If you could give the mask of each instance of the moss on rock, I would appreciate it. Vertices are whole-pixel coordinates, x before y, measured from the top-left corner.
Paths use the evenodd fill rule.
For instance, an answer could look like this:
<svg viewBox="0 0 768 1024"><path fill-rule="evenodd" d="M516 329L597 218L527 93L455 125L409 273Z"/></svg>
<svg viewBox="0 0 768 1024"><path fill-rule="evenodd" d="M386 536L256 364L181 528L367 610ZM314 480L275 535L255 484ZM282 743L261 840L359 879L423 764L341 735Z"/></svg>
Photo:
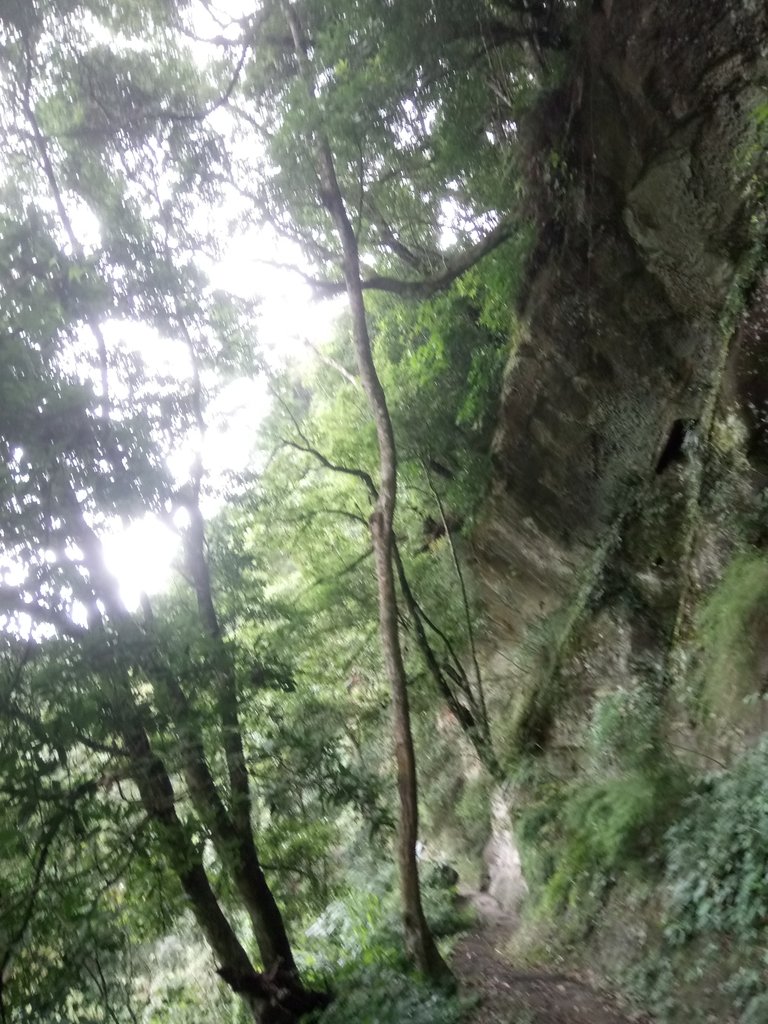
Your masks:
<svg viewBox="0 0 768 1024"><path fill-rule="evenodd" d="M762 699L768 689L768 555L757 550L738 554L731 562L721 580L702 607L697 618L697 638L699 646L700 710L703 719L720 729L725 722L730 726L747 725L746 720L755 718L754 703Z"/></svg>

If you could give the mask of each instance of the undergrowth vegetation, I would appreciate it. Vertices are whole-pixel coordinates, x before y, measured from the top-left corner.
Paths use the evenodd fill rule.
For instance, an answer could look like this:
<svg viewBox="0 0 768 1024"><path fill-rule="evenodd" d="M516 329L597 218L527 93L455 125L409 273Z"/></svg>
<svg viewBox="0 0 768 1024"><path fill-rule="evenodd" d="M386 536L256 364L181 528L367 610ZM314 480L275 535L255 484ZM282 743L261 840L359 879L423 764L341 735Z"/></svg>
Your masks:
<svg viewBox="0 0 768 1024"><path fill-rule="evenodd" d="M766 925L768 918L768 796L765 785L768 768L768 741L764 740L736 760L731 768L703 779L686 802L680 819L667 831L664 842L665 870L663 885L664 905L662 941L640 974L644 982L639 988L650 1006L673 1021L708 1019L709 1006L694 1009L680 1005L680 980L711 990L710 1003L735 1006L745 1024L766 1020L765 983L768 960Z"/></svg>
<svg viewBox="0 0 768 1024"><path fill-rule="evenodd" d="M699 614L697 631L701 648L701 690L699 700L699 713L712 721L715 728L720 728L724 719L738 720L743 710L743 702L754 697L759 640L768 624L768 561L760 552L737 554Z"/></svg>
<svg viewBox="0 0 768 1024"><path fill-rule="evenodd" d="M467 999L430 985L410 971L398 939L400 927L396 880L392 867L372 864L364 885L362 878L322 913L306 931L305 947L299 953L304 975L318 984L332 988L336 998L327 1010L309 1019L318 1024L428 1024L458 1024L470 1004ZM458 905L453 877L445 865L430 864L423 871L423 892L425 908L433 933L441 942L443 949L449 949L455 936L473 924L473 914Z"/></svg>
<svg viewBox="0 0 768 1024"><path fill-rule="evenodd" d="M385 964L362 966L356 964L337 974L337 993L333 1004L322 1015L311 1018L311 1024L403 1024L458 1024L463 1019L467 1004L455 996L429 986L422 980Z"/></svg>
<svg viewBox="0 0 768 1024"><path fill-rule="evenodd" d="M400 932L399 908L396 876L391 864L371 864L367 874L351 872L350 887L335 900L307 927L305 945L298 953L304 967L321 981L326 981L336 967L367 967L378 964L391 966L404 965L402 950L397 940ZM470 926L474 919L472 913L459 904L452 874L445 865L429 864L422 868L422 881L425 910L434 934L439 939L448 940Z"/></svg>
<svg viewBox="0 0 768 1024"><path fill-rule="evenodd" d="M639 878L659 873L661 841L666 828L675 820L689 785L685 773L662 749L659 733L659 703L651 685L630 690L618 689L601 695L595 702L584 740L587 761L584 772L575 780L549 775L533 762L520 780L531 793L517 825L528 876L535 893L536 913L547 915L569 911L575 936L587 929L595 900L602 900L619 878L629 873Z"/></svg>
<svg viewBox="0 0 768 1024"><path fill-rule="evenodd" d="M575 782L546 777L541 765L530 766L519 782L533 795L517 824L532 896L526 922L514 950L532 960L572 959L593 933L608 933L618 920L622 931L635 924L640 939L633 948L618 950L607 968L631 1000L665 1022L738 1020L742 1024L766 1021L765 984L768 956L765 927L768 920L768 740L739 756L728 769L695 779L652 739L642 712L642 696L633 698L637 728L633 743L626 729L627 719L618 710L629 698L615 693L596 705L590 735L601 738L603 755Z"/></svg>
<svg viewBox="0 0 768 1024"><path fill-rule="evenodd" d="M526 861L528 876L539 888L538 903L541 911L552 913L578 908L585 899L602 895L623 875L629 872L639 876L657 870L659 842L684 789L683 780L672 771L663 768L654 774L637 772L612 780L556 785L521 816L519 835L529 852ZM544 852L532 853L537 848Z"/></svg>

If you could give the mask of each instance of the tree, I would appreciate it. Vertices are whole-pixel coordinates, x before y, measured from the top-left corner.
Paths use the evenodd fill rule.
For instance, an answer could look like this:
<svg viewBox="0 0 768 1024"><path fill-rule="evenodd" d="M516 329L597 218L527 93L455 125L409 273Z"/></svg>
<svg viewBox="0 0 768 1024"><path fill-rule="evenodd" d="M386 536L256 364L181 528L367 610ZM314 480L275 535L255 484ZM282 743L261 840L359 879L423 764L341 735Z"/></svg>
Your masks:
<svg viewBox="0 0 768 1024"><path fill-rule="evenodd" d="M367 480L373 507L370 522L379 598L379 629L387 675L391 686L400 812L398 852L403 900L406 946L415 963L435 979L448 973L430 934L421 904L416 856L418 817L416 767L398 614L394 519L397 495L397 447L387 399L374 360L364 297L367 288L414 296L429 295L447 286L513 233L510 224L502 219L467 249L446 260L440 271L420 280L362 273L360 243L374 232L380 246L410 269L430 269L437 222L434 191L416 211L408 191L419 179L421 151L434 143L428 125L430 100L442 114L445 108L431 88L431 69L407 67L410 89L404 95L401 74L397 92L374 76L350 73L351 40L361 51L372 45L378 60L384 56L370 29L377 20L366 10L362 21L356 12L283 4L272 11L266 5L260 13L259 30L268 25L280 40L269 67L282 73L256 82L246 66L246 98L256 101L256 111L247 121L260 127L276 170L256 196L260 208L278 228L287 223L311 255L325 267L336 265L343 280L317 281L316 286L326 291L345 290L350 312L357 369L375 425L378 449L378 483ZM416 154L415 167L392 166L391 156L397 152L398 119L394 115L370 128L364 127L365 112L350 106L350 85L364 92L368 111L411 107L417 129L406 145ZM406 245L391 226L392 200L420 213L425 227L415 245ZM315 211L307 218L306 200L297 211L296 189L302 173L326 218L325 228ZM283 13L290 33L292 53L284 45L277 26ZM392 197L377 172L383 164L388 182L396 180ZM347 185L353 172L356 201L353 207ZM355 125L351 133L340 126L341 113ZM286 145L286 131L297 137L301 148ZM419 618L406 584L405 594L415 620ZM384 139L391 145L385 154L380 150ZM339 36L345 41L341 53L337 48Z"/></svg>
<svg viewBox="0 0 768 1024"><path fill-rule="evenodd" d="M111 82L123 75L132 100L151 94L132 87L149 66L142 56L122 57L107 73L102 49L85 41L84 61L71 76L86 7L31 9L6 25L17 74L8 80L7 132L22 140L16 151L28 196L6 191L6 257L15 287L7 293L4 363L8 388L2 435L8 467L3 498L6 580L1 594L9 628L30 638L15 654L5 696L12 721L20 708L56 754L54 812L40 839L36 867L2 960L7 975L38 900L52 842L86 795L99 794L104 776L131 783L129 805L137 801L150 824L155 852L162 853L220 964L222 978L247 1001L256 1020L289 1019L322 1000L301 987L283 920L257 857L250 808L250 783L243 747L240 684L216 614L200 506L203 471L198 459L181 487L163 464L168 448L205 425L201 362L225 351L226 306L208 293L188 254L201 244L183 234L184 197L190 185L179 163L170 174L179 204L169 210L156 193L169 182L157 160L130 187L135 134L85 160L85 146L53 144L43 130L60 124L58 83L70 88L68 116L81 117L85 107L102 103L87 72ZM195 654L172 638L146 598L140 616L127 609L105 561L100 532L113 518L131 519L151 510L166 516L184 512L185 564L196 599L197 621L187 619ZM180 340L188 349L191 372L182 401L128 356L107 350L103 320L107 315L134 318ZM264 972L259 974L216 890L203 853L209 841L254 932ZM75 691L53 697L35 713L36 660L51 653L40 627L52 627L60 636L54 663L82 681ZM99 208L104 238L91 255L77 236L74 194ZM211 708L193 688L202 675L215 702L212 715L225 766L220 774L202 710ZM69 367L93 342L94 381ZM41 78L55 15L59 60ZM184 82L184 69L174 66L166 87ZM160 214L151 231L143 215L154 204ZM67 772L76 761L84 783L72 783ZM19 230L25 202L31 216L29 229ZM191 176L199 189L203 173L199 159ZM190 138L173 136L182 151ZM56 736L68 719L77 725Z"/></svg>
<svg viewBox="0 0 768 1024"><path fill-rule="evenodd" d="M461 5L415 4L404 13L373 5L271 4L226 26L205 48L218 54L206 68L185 43L194 33L182 4L127 5L118 14L97 2L17 6L2 16L8 60L3 131L12 144L20 191L9 191L9 220L15 228L28 212L41 224L38 253L8 256L19 286L10 292L7 365L23 387L10 397L3 439L10 462L2 516L11 571L1 590L10 632L29 634L32 655L15 648L8 700L34 705L38 653L83 682L81 702L54 701L56 728L68 716L81 723L56 771L63 773L75 752L92 782L115 770L150 823L154 841L220 962L222 977L248 1001L256 1020L292 1016L317 999L301 987L284 924L258 858L253 831L252 792L242 715L246 704L236 642L222 629L201 507L205 469L198 457L180 481L167 470L167 452L205 429L206 376L232 351L231 310L207 289L195 257L216 245L215 234L192 228L202 211L235 193L248 203L248 215L299 242L326 277L313 278L319 291L347 290L360 380L368 397L378 439L378 479L368 478L382 645L393 694L401 803L400 854L407 942L416 961L431 974L445 973L421 909L416 866L417 788L398 615L397 584L424 640L423 621L394 546L398 453L389 406L374 359L364 293L373 289L404 297L424 297L445 288L515 232L507 203L499 201L510 172L504 140L514 133L513 112L530 87L530 74L505 73L498 55L507 47L559 41L553 9L510 6L503 15L466 13ZM112 519L129 520L151 510L166 518L180 514L188 590L180 616L145 599L141 613L127 609L104 560L100 533ZM103 323L107 316L145 325L182 343L190 368L181 397L133 356L110 345ZM217 887L217 870L255 933L265 973L259 973ZM99 216L101 238L85 244L79 222L89 211ZM502 74L501 94L467 73L481 61L489 79ZM439 238L448 221L459 242L449 254ZM423 42L436 25L439 44L434 53ZM36 725L53 741L45 707ZM219 133L209 123L218 111L226 117ZM70 369L82 352L87 370Z"/></svg>

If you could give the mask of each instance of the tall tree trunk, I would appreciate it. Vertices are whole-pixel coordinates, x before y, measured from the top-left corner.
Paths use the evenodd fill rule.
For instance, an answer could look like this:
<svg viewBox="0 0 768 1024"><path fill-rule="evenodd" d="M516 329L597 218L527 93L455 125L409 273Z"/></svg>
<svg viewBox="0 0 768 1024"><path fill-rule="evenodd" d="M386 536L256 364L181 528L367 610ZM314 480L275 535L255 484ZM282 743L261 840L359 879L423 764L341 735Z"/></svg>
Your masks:
<svg viewBox="0 0 768 1024"><path fill-rule="evenodd" d="M436 946L422 906L416 848L418 830L417 771L410 716L407 682L400 641L395 580L393 527L397 493L397 452L392 423L384 391L374 363L365 308L357 240L345 207L335 170L334 159L327 139L319 125L315 137L315 165L319 180L320 199L332 218L342 246L342 267L352 322L352 331L358 370L376 428L379 456L379 483L378 496L370 521L378 588L379 628L384 661L391 691L399 805L398 855L406 948L410 958L426 975L437 981L445 981L453 977ZM294 8L287 4L285 8L300 69L307 84L310 103L314 103L311 73L307 63L307 51L299 18Z"/></svg>
<svg viewBox="0 0 768 1024"><path fill-rule="evenodd" d="M196 501L190 509L191 523L186 546L188 563L196 592L201 622L215 648L215 684L229 784L229 811L222 803L206 762L201 737L192 737L193 748L189 762L192 775L190 786L198 793L202 810L214 821L214 839L220 854L231 866L234 882L249 913L264 966L298 985L298 973L284 921L261 867L252 828L250 782L242 739L235 668L223 639L213 599L209 568L204 547L204 526L198 505ZM178 684L169 679L177 703L186 700ZM193 780L201 777L201 773L207 776L199 787ZM191 709L187 708L185 718L192 725Z"/></svg>
<svg viewBox="0 0 768 1024"><path fill-rule="evenodd" d="M206 544L205 525L200 506L200 496L204 470L202 458L198 453L192 468L190 498L186 505L190 519L185 538L185 556L195 592L201 626L214 647L214 680L229 787L229 810L224 806L206 761L202 739L197 730L191 735L187 777L190 788L198 797L198 808L212 821L213 835L220 857L229 864L235 884L248 911L263 963L272 974L279 974L291 987L301 988L292 949L281 913L262 870L253 833L250 782L241 729L238 687L234 663L225 643L215 604ZM188 349L193 371L193 412L201 437L205 434L202 391L195 345L186 324L181 305L176 302L177 322ZM168 682L187 729L195 729L195 723L181 688L175 680Z"/></svg>
<svg viewBox="0 0 768 1024"><path fill-rule="evenodd" d="M325 176L333 187L324 197L341 237L344 255L344 273L351 312L357 365L375 423L379 450L379 497L370 520L378 588L379 628L385 666L391 690L399 805L398 857L403 904L405 937L408 954L424 973L440 981L451 974L439 953L425 917L421 900L416 849L418 830L417 775L406 676L400 640L393 551L394 537L393 526L397 492L396 474L397 466L395 439L386 399L373 360L360 277L357 243L340 194L327 147L321 147L328 152L324 164Z"/></svg>
<svg viewBox="0 0 768 1024"><path fill-rule="evenodd" d="M479 704L462 664L448 638L425 613L416 598L408 579L397 541L394 536L392 552L400 589L411 620L411 627L427 668L435 683L438 693L473 746L479 759L494 779L501 779L501 770L493 748L484 705ZM378 490L371 476L364 470L334 463L308 442L298 429L303 443L285 441L288 445L313 456L327 469L356 477L363 482L373 503L378 502ZM426 623L444 643L451 663L445 669L440 663L426 633ZM365 520L355 515L353 518L365 524ZM360 382L353 378L355 384ZM456 686L455 692L451 683Z"/></svg>
<svg viewBox="0 0 768 1024"><path fill-rule="evenodd" d="M279 976L287 983L299 988L298 973L282 916L260 865L250 825L246 834L238 828L222 799L206 757L202 738L193 711L177 679L166 672L161 682L169 697L182 746L182 768L192 804L209 831L216 851L229 872L236 889L249 916L264 967L273 976Z"/></svg>

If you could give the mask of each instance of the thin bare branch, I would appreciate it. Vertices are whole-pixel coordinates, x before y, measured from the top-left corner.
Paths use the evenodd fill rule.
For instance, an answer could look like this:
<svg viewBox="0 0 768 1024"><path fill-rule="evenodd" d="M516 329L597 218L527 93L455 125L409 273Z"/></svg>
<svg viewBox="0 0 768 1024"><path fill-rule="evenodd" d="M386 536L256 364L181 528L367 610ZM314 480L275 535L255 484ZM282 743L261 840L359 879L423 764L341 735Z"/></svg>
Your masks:
<svg viewBox="0 0 768 1024"><path fill-rule="evenodd" d="M488 729L489 723L483 683L476 647L470 606L466 584L451 530L445 511L442 499L434 485L427 460L422 463L428 485L438 508L441 520L450 549L455 572L459 585L469 646L475 675L478 702L482 715L483 728Z"/></svg>
<svg viewBox="0 0 768 1024"><path fill-rule="evenodd" d="M321 577L314 580L307 589L312 589L330 582L334 582L353 572L373 554L373 548L369 547L358 557L334 574Z"/></svg>
<svg viewBox="0 0 768 1024"><path fill-rule="evenodd" d="M346 381L356 388L360 386L360 381L340 363L332 357L323 352L320 348L309 340L305 338L302 343L313 352L321 362L337 371Z"/></svg>
<svg viewBox="0 0 768 1024"><path fill-rule="evenodd" d="M26 72L23 88L23 100L24 112L31 129L33 141L42 165L43 171L51 192L62 227L77 258L84 259L84 250L74 230L72 222L65 205L54 167L49 154L47 141L40 128L31 100L31 89L33 60L29 46L25 43ZM91 320L88 326L95 340L100 372L101 396L101 414L104 419L108 419L110 402L109 395L108 360L106 341L100 325Z"/></svg>
<svg viewBox="0 0 768 1024"><path fill-rule="evenodd" d="M317 449L308 444L302 444L283 438L283 444L294 449L311 455L325 467L335 472L344 474L358 478L364 483L373 502L377 500L378 492L371 476L366 471L334 463L330 460Z"/></svg>

